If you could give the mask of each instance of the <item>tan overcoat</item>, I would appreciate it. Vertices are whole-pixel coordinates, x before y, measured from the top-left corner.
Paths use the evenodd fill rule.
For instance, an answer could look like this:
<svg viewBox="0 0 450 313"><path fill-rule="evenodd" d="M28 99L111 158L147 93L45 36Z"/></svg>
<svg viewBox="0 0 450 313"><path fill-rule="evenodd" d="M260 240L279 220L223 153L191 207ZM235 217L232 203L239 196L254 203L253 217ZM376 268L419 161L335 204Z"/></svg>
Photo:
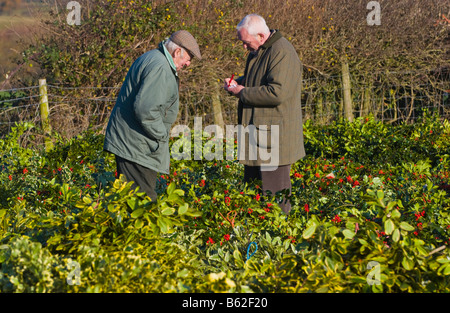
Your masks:
<svg viewBox="0 0 450 313"><path fill-rule="evenodd" d="M235 80L246 88L241 91L238 106L238 123L246 136L238 138L238 145L242 144L245 138L245 145L238 156L242 164L252 166L268 165L272 166L277 152L278 154L277 166L292 164L305 156L303 137L303 127L301 105L302 76L303 66L294 47L279 31L274 30L271 36L258 50L255 54L250 54L247 60L244 75ZM253 136L256 141L256 150L249 138ZM253 126L257 130L254 136L250 131ZM258 154L255 158L255 149ZM241 153L245 151L245 156Z"/></svg>

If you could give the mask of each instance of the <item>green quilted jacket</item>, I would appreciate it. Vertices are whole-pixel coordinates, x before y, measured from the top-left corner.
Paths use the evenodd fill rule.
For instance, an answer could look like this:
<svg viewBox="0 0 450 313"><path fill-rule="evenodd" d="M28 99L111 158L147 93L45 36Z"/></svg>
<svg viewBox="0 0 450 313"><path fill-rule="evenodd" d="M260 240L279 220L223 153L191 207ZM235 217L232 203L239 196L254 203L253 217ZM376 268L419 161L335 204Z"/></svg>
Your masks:
<svg viewBox="0 0 450 313"><path fill-rule="evenodd" d="M108 123L105 135L104 150L145 167L165 174L169 174L170 158L168 141L171 127L176 120L179 108L179 80L172 57L161 42L159 47L148 52L139 57L131 66L122 86Z"/></svg>

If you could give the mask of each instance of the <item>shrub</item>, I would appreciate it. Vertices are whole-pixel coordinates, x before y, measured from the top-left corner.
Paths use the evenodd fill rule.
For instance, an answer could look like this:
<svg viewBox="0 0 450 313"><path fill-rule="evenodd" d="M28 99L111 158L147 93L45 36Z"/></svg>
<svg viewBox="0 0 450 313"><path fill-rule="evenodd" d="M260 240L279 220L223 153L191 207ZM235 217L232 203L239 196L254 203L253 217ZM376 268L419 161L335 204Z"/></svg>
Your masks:
<svg viewBox="0 0 450 313"><path fill-rule="evenodd" d="M154 203L142 193L131 189L131 184L114 175L114 158L102 152L102 137L89 131L75 140L58 142L52 152L21 148L18 141L20 131L11 134L8 140L0 141L0 156L14 151L20 160L3 157L0 217L0 287L3 292L448 292L450 226L448 184L449 167L448 144L449 124L426 118L413 128L406 124L384 125L369 119L337 123L321 128L309 123L305 125L307 156L292 166L292 211L286 216L279 208L276 198L284 193L263 196L259 184L242 185L242 166L235 160L173 160L170 174L161 176L158 181L158 197ZM369 141L385 143L381 147L363 148ZM374 152L386 149L383 156Z"/></svg>

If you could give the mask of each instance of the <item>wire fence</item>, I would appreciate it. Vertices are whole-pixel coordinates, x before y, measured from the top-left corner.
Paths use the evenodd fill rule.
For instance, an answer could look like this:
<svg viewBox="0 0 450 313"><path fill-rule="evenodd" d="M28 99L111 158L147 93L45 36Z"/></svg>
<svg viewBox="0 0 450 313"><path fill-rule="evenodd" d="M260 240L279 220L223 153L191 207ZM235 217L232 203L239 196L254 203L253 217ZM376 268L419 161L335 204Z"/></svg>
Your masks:
<svg viewBox="0 0 450 313"><path fill-rule="evenodd" d="M47 85L47 93L49 112L49 118L52 128L56 130L62 130L63 135L70 137L91 127L98 128L106 120L110 113L110 109L114 105L119 87L64 87L52 85ZM0 132L2 137L6 134L18 123L28 122L37 125L41 123L40 109L41 101L41 96L39 86L33 86L25 88L16 88L0 90Z"/></svg>
<svg viewBox="0 0 450 313"><path fill-rule="evenodd" d="M422 116L425 111L436 113L441 117L447 119L450 115L450 82L445 80L437 83L425 83L421 85L410 86L403 84L401 88L396 86L382 85L365 86L352 76L352 110L351 115L355 118L371 115L377 119L388 122L413 122ZM52 129L58 132L62 137L71 138L88 129L103 131L118 95L120 87L66 87L47 84L47 91L49 114L49 119ZM344 117L343 90L340 76L329 76L325 79L309 78L303 80L302 104L303 119L325 124ZM0 133L2 138L9 133L16 123L28 122L38 126L41 122L40 111L41 96L39 86L0 90ZM195 117L202 117L204 125L215 124L214 114L211 110L211 103L189 103L189 98L180 99L180 112L177 124L192 124ZM224 124L235 124L237 120L236 100L223 93L218 97L229 97L222 104L221 110ZM189 87L181 87L180 96L190 93Z"/></svg>

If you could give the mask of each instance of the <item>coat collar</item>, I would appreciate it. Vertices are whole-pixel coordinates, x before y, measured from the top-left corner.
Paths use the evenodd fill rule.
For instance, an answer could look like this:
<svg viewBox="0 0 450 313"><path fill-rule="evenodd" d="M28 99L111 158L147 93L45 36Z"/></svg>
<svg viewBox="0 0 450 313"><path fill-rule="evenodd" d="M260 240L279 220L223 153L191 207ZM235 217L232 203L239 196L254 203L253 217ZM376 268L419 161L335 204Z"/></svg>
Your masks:
<svg viewBox="0 0 450 313"><path fill-rule="evenodd" d="M282 38L282 34L277 30L271 30L271 34L264 44L259 48L265 49L270 48L275 42L281 38Z"/></svg>
<svg viewBox="0 0 450 313"><path fill-rule="evenodd" d="M178 76L177 71L175 64L173 60L173 58L167 49L164 44L166 42L164 41L159 44L159 49L165 56L175 75Z"/></svg>

